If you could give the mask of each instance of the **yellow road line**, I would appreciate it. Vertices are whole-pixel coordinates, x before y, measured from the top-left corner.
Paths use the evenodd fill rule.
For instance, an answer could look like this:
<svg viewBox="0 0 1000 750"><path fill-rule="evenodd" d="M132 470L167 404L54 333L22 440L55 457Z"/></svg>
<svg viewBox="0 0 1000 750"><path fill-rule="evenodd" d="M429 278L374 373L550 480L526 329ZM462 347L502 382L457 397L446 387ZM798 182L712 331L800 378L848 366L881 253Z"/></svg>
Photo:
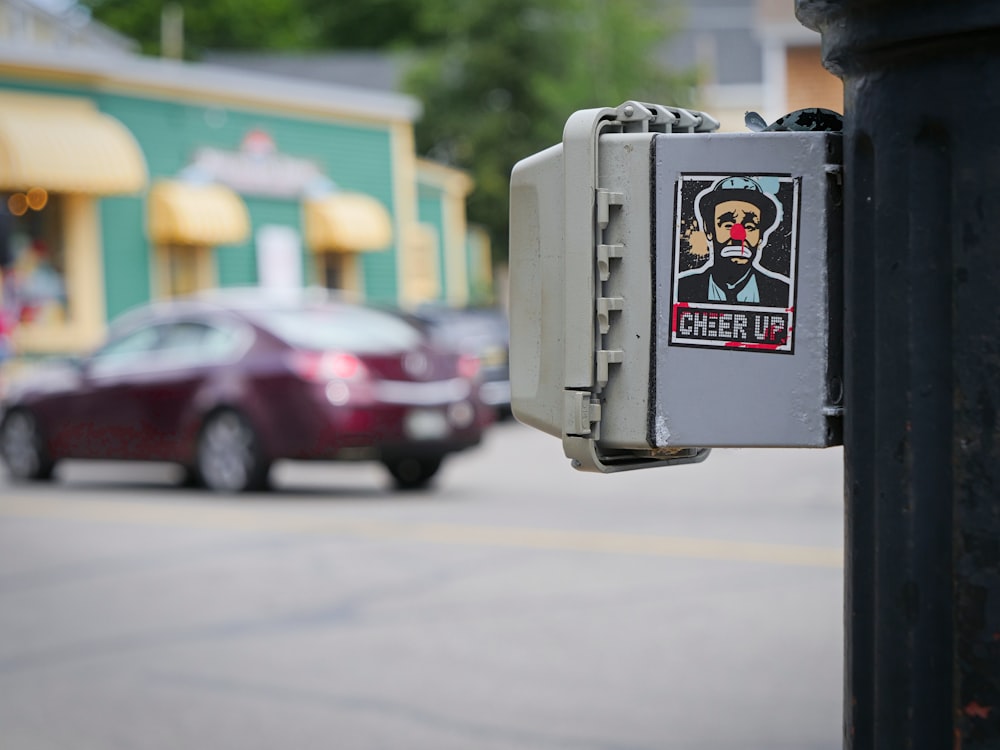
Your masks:
<svg viewBox="0 0 1000 750"><path fill-rule="evenodd" d="M39 518L88 522L133 524L233 531L343 535L369 539L383 539L429 543L486 546L740 562L749 562L806 567L842 568L844 555L840 548L748 542L612 532L601 532L505 527L472 526L456 524L393 522L374 520L318 519L292 513L231 507L195 507L189 504L156 504L104 501L62 501L26 496L0 498L0 517Z"/></svg>

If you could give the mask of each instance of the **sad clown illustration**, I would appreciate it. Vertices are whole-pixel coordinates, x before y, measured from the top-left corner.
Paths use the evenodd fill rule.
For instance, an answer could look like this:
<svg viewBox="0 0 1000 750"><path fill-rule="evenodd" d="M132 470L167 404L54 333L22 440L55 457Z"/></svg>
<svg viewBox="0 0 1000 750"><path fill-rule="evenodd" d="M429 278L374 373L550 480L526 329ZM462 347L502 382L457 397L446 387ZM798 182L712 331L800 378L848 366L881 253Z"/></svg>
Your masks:
<svg viewBox="0 0 1000 750"><path fill-rule="evenodd" d="M798 243L800 177L787 173L741 174L681 173L675 185L671 293L671 345L794 355L794 340Z"/></svg>
<svg viewBox="0 0 1000 750"><path fill-rule="evenodd" d="M761 255L769 236L781 221L781 206L773 196L764 190L758 180L745 176L731 176L720 179L697 196L695 203L698 224L707 243L708 262L697 268L677 274L676 302L713 303L781 308L790 307L790 278L762 266Z"/></svg>

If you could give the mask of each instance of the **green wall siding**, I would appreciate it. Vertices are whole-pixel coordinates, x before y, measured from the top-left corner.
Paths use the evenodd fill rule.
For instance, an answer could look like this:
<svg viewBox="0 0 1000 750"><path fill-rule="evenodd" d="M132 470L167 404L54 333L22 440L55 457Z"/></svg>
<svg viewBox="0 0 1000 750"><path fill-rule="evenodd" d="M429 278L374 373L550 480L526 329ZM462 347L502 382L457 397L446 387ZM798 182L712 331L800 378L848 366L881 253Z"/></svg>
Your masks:
<svg viewBox="0 0 1000 750"><path fill-rule="evenodd" d="M253 286L258 283L258 275L255 249L250 243L242 245L219 247L214 249L217 278L217 282L220 287Z"/></svg>
<svg viewBox="0 0 1000 750"><path fill-rule="evenodd" d="M449 293L448 278L446 273L445 236L444 197L441 190L429 185L421 184L418 187L418 220L422 223L434 227L438 240L437 255L438 259L440 299L446 299Z"/></svg>
<svg viewBox="0 0 1000 750"><path fill-rule="evenodd" d="M129 309L148 301L151 296L151 260L145 236L144 218L145 200L139 197L113 197L100 200L100 211L106 314L110 320Z"/></svg>
<svg viewBox="0 0 1000 750"><path fill-rule="evenodd" d="M310 119L281 117L266 113L117 96L101 96L99 107L123 122L136 136L147 155L151 176L174 176L189 163L197 148L206 146L235 151L248 131L261 128L272 137L279 152L312 161L342 189L366 193L378 199L393 215L393 167L391 159L391 136L387 126L361 126ZM398 244L386 252L364 254L362 258L366 297L378 301L393 302L397 295L396 271ZM253 235L245 245L217 248L216 254L220 285L241 285L257 283L257 274ZM300 203L296 200L280 201L244 196L251 218L252 234L264 224L283 224L303 233ZM303 257L305 280L309 266Z"/></svg>
<svg viewBox="0 0 1000 750"><path fill-rule="evenodd" d="M362 265L364 280L364 292L367 299L382 304L390 304L398 302L399 293L397 271L397 261L394 252L375 252L365 253L362 258Z"/></svg>

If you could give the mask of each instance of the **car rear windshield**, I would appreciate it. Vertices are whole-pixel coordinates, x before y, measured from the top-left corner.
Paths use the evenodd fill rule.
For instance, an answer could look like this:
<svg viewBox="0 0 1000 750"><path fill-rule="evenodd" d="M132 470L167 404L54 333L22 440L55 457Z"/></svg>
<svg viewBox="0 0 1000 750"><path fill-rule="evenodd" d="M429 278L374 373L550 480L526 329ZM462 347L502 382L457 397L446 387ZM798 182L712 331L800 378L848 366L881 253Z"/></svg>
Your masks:
<svg viewBox="0 0 1000 750"><path fill-rule="evenodd" d="M396 316L379 311L361 307L318 308L267 310L255 312L254 316L260 325L295 347L317 350L333 350L360 353L373 353L411 349L419 345L423 336L416 328Z"/></svg>

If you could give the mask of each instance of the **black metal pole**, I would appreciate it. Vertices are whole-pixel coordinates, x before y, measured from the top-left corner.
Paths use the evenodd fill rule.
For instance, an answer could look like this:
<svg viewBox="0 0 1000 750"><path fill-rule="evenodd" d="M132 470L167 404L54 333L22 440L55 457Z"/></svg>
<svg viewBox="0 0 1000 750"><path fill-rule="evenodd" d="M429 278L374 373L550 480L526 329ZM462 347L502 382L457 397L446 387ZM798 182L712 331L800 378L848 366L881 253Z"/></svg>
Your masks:
<svg viewBox="0 0 1000 750"><path fill-rule="evenodd" d="M845 83L845 438L846 561L845 747L858 750L1000 748L1000 1L929 2L921 0L795 0L799 20L822 33L825 64Z"/></svg>

